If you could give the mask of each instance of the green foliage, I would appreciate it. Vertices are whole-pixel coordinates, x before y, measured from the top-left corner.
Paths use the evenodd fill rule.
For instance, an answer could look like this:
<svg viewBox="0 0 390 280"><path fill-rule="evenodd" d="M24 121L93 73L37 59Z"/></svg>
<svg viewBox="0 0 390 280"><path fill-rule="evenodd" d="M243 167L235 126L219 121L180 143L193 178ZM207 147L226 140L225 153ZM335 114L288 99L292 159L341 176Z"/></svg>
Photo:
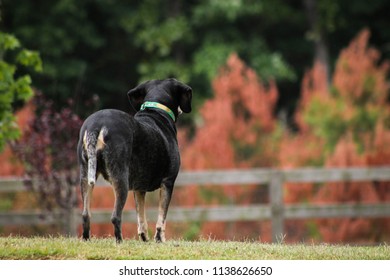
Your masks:
<svg viewBox="0 0 390 280"><path fill-rule="evenodd" d="M33 68L36 72L38 72L42 71L42 62L41 60L38 52L25 49L22 49L18 54L16 58L16 61L22 65L29 66Z"/></svg>
<svg viewBox="0 0 390 280"><path fill-rule="evenodd" d="M125 92L131 87L143 80L173 76L190 84L194 90L194 104L200 104L211 95L211 82L230 54L235 51L263 80L273 78L277 80L282 93L281 98L293 102L290 92L298 89L299 77L311 63L313 51L312 42L318 34L315 29L309 33L306 14L302 1L257 0L209 0L193 1L171 0L163 2L156 0L134 1L54 0L49 2L41 1L2 0L1 5L1 25L3 29L16 35L30 48L39 50L45 63L41 76L32 76L35 85L61 108L69 98L74 98L77 112L86 116L92 108L86 108L80 104L98 94L104 107L113 107L128 110ZM318 28L329 36L330 53L333 58L355 33L365 25L370 27L376 35L374 44L382 47L385 57L389 57L386 45L390 37L387 18L388 0L378 0L374 3L358 0L352 5L338 1L319 0L318 4ZM286 104L291 109L294 104Z"/></svg>
<svg viewBox="0 0 390 280"><path fill-rule="evenodd" d="M193 70L195 74L200 76L204 76L211 81L215 77L218 72L219 68L224 64L230 54L234 51L235 47L229 44L208 42L206 41L199 51L194 54L194 61L195 61Z"/></svg>
<svg viewBox="0 0 390 280"><path fill-rule="evenodd" d="M313 98L312 102L308 106L308 108L305 114L305 120L313 129L315 135L325 140L327 152L332 152L341 138L351 132L354 139L359 148L363 150L363 144L364 138L360 137L367 133L373 133L378 122L382 114L380 108L360 106L352 108L341 98L339 97L327 103L317 98ZM350 114L345 114L350 110Z"/></svg>
<svg viewBox="0 0 390 280"><path fill-rule="evenodd" d="M345 119L344 114L346 108L346 104L340 100L330 103L324 103L322 99L317 98L313 98L306 111L304 117L305 122L311 126L315 135L325 140L327 152L329 152L334 149L339 140L349 126L349 120Z"/></svg>
<svg viewBox="0 0 390 280"><path fill-rule="evenodd" d="M2 56L4 51L9 50L16 49L14 48L20 47L20 43L18 39L15 37L9 34L6 34L2 32L0 38L0 49L2 53Z"/></svg>
<svg viewBox="0 0 390 280"><path fill-rule="evenodd" d="M16 196L15 193L1 193L0 196L0 210L3 211L10 211L12 208L14 203L15 197ZM1 233L1 229L0 227L0 231Z"/></svg>
<svg viewBox="0 0 390 280"><path fill-rule="evenodd" d="M265 36L261 35L263 31L267 31L267 26L262 24L263 21L273 22L274 18L268 13L272 6L274 1L200 1L193 9L191 21L193 29L197 34L202 34L196 39L201 43L194 53L194 67L197 73L202 72L211 80L216 76L218 68L222 66L232 52L236 52L248 62L249 66L253 67L261 77L265 79L274 78L282 80L290 80L294 78L295 72L281 55L274 50L271 50ZM280 2L278 2L280 10L287 6ZM202 67L202 64L207 65Z"/></svg>
<svg viewBox="0 0 390 280"><path fill-rule="evenodd" d="M42 92L61 107L69 97L75 99L77 104L82 104L94 94L98 94L105 107L117 107L123 109L128 109L124 94L130 87L143 80L174 76L194 87L196 105L211 93L210 83L230 54L237 51L263 78L273 77L280 80L292 80L296 75L295 71L286 60L284 54L273 49L264 35L277 20L294 14L289 7L281 1L239 1L210 1L185 2L178 0L172 0L162 3L156 0L138 1L98 1L56 0L49 3L43 1L24 1L4 0L1 4L4 30L10 30L30 46L41 51L45 67L40 77L33 77L34 81ZM281 13L274 14L275 6ZM78 109L82 114L86 114L85 110Z"/></svg>
<svg viewBox="0 0 390 280"><path fill-rule="evenodd" d="M183 235L185 240L189 240L193 241L197 239L201 233L202 229L202 224L204 224L200 221L196 222L193 222L188 224L188 228L184 233Z"/></svg>
<svg viewBox="0 0 390 280"><path fill-rule="evenodd" d="M29 100L33 95L33 91L31 87L31 79L29 75L22 75L18 74L20 68L25 67L29 67L38 72L42 70L42 63L38 53L36 52L21 48L21 45L18 39L13 35L0 32L0 152L3 148L5 143L10 140L14 140L18 138L20 134L13 113L13 104L20 101L25 102Z"/></svg>
<svg viewBox="0 0 390 280"><path fill-rule="evenodd" d="M329 43L330 57L333 61L342 47L364 26L368 26L375 35L371 43L379 47L385 58L390 57L386 42L390 40L389 23L385 11L389 10L389 1L378 0L373 3L362 0L356 0L352 6L348 2L317 0L318 14L318 30L308 30L307 15L302 1L262 0L193 1L171 0L163 2L156 0L134 1L54 0L49 2L43 1L2 0L1 5L1 28L18 36L29 48L40 50L45 66L40 76L31 75L35 85L60 108L70 98L75 99L74 108L83 118L96 108L84 106L85 101L99 95L99 106L129 110L125 92L140 81L173 76L191 85L194 90L194 113L212 93L211 82L230 54L235 51L263 80L277 79L280 96L277 111L281 106L288 109L288 118L292 116L298 94L300 77L312 61L314 40L321 30ZM196 113L183 118L197 118Z"/></svg>

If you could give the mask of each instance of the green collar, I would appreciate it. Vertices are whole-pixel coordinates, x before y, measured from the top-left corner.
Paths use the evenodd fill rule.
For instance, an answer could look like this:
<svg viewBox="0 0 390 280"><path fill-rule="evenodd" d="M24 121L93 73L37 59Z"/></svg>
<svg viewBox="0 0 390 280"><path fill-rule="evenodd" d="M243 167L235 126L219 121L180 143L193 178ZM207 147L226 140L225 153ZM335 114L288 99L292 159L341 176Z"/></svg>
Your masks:
<svg viewBox="0 0 390 280"><path fill-rule="evenodd" d="M146 108L157 108L162 110L166 112L173 120L175 122L176 119L174 113L166 106L157 102L153 102L147 101L141 105L141 111L145 109Z"/></svg>

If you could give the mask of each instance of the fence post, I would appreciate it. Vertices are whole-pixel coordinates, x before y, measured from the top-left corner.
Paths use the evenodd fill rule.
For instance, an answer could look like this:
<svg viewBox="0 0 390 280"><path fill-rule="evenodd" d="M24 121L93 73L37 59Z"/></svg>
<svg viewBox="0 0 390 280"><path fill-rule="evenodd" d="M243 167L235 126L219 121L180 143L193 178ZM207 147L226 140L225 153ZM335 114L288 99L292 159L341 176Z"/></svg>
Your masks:
<svg viewBox="0 0 390 280"><path fill-rule="evenodd" d="M270 190L271 213L272 233L272 242L275 243L283 241L284 225L284 216L283 193L283 176L282 172L276 170L272 172L271 178L269 186Z"/></svg>

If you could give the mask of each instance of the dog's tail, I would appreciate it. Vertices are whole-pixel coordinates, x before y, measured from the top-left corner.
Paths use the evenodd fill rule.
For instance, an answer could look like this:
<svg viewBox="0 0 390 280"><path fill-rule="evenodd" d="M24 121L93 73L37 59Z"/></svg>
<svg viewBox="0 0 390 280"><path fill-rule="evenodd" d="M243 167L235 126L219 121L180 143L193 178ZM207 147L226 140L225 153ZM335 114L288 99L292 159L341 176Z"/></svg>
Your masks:
<svg viewBox="0 0 390 280"><path fill-rule="evenodd" d="M87 154L88 162L88 183L92 188L95 184L96 179L97 157L97 153L98 151L103 149L105 146L104 138L107 133L107 129L103 126L98 134L94 132L85 131L83 140L84 146L84 148Z"/></svg>

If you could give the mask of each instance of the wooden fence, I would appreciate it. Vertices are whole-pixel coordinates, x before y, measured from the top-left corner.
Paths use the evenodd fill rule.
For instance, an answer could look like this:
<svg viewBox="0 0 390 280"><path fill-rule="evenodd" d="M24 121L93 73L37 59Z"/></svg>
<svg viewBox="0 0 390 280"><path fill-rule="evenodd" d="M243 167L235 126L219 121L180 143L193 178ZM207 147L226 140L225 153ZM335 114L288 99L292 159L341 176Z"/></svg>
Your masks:
<svg viewBox="0 0 390 280"><path fill-rule="evenodd" d="M289 219L360 217L374 218L390 217L390 203L363 204L359 203L317 205L307 204L283 204L283 184L287 182L296 183L311 183L373 181L390 181L390 167L380 167L378 168L306 168L287 170L265 169L183 172L179 174L176 185L178 187L184 187L188 185L237 185L244 184L269 185L270 204L240 205L234 205L210 207L198 207L188 208L172 206L169 211L168 220L173 222L206 221L248 221L271 220L273 241L276 242L284 236L284 220ZM32 211L24 212L0 212L0 225L19 225L50 224L55 222L63 214L55 213L50 217L42 220L41 213ZM22 182L19 178L2 178L0 182L0 192L25 191ZM76 235L78 226L81 222L81 215L80 210L76 209L71 213L67 215L65 227L68 234ZM111 210L92 209L94 223L105 223L110 220ZM124 221L136 221L135 211L124 211L123 216ZM149 217L157 215L157 209L153 208L147 210ZM98 179L98 186L109 187L106 182Z"/></svg>

